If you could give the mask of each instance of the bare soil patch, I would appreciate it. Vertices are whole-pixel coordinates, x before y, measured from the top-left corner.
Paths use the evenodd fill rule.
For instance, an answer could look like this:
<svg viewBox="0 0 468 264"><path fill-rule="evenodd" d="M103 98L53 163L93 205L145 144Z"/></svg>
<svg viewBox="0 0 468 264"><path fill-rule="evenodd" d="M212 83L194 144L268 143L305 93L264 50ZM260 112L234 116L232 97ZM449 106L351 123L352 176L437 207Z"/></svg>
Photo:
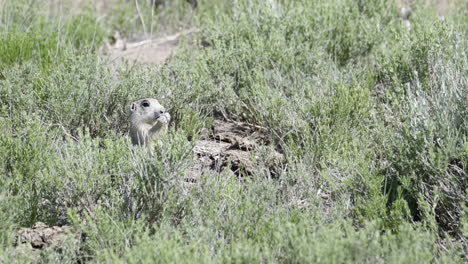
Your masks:
<svg viewBox="0 0 468 264"><path fill-rule="evenodd" d="M284 158L282 154L269 145L269 141L264 128L241 122L215 120L210 132L206 133L202 137L195 145L194 152L198 157L194 163L188 170L186 174L189 181L195 181L207 170L213 170L217 172L221 172L227 169L237 176L262 175L270 177L275 177L281 168Z"/></svg>
<svg viewBox="0 0 468 264"><path fill-rule="evenodd" d="M181 32L171 35L159 38L145 40L141 41L131 42L121 38L119 32L114 32L110 43L101 48L101 53L106 56L112 61L125 60L132 63L153 64L159 65L160 64L164 64L177 50L180 44L183 39L187 40L190 46L193 42L193 34L194 30L189 30L187 31Z"/></svg>
<svg viewBox="0 0 468 264"><path fill-rule="evenodd" d="M37 222L30 228L20 228L16 233L16 246L15 253L20 256L25 256L32 261L37 259L44 249L51 247L58 251L62 250L63 245L66 241L70 241L78 248L81 241L76 228L71 226L54 226L50 227L41 222Z"/></svg>

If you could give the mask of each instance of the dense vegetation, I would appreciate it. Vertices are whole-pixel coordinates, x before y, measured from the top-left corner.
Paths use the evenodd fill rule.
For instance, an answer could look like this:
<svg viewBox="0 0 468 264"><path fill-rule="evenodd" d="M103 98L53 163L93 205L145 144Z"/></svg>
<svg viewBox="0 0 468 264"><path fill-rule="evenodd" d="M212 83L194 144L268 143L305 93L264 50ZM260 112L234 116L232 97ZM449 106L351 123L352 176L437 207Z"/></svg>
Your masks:
<svg viewBox="0 0 468 264"><path fill-rule="evenodd" d="M75 225L86 235L81 243L64 244L61 251L49 249L42 253L41 261L67 263L81 261L147 263L351 263L393 263L464 262L467 256L468 212L468 93L467 62L468 24L465 1L440 17L434 7L421 1L414 3L410 30L403 24L398 14L400 3L386 0L299 0L295 1L201 0L195 11L183 0L173 0L156 10L142 1L114 0L103 6L91 1L0 0L0 263L23 262L14 250L15 230L41 221L51 225ZM188 188L183 175L194 156L189 153L201 129L209 126L221 112L231 118L267 128L272 146L285 155L281 172L273 177L267 172L238 179L229 174L206 173L198 183ZM184 44L165 65L116 65L99 54L99 49L115 29L132 39L176 32L182 28L197 28L196 39L205 43L206 48ZM156 159L131 148L127 136L127 107L131 101L156 95L169 108L174 120ZM324 192L330 198L325 202L321 196Z"/></svg>

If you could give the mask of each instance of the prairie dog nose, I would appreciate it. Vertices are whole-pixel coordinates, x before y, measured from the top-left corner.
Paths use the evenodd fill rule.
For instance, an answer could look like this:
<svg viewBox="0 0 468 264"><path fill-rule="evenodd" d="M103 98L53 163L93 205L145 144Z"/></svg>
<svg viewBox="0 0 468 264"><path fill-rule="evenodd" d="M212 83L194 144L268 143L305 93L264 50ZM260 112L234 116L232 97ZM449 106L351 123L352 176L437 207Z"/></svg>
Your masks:
<svg viewBox="0 0 468 264"><path fill-rule="evenodd" d="M157 119L161 117L161 116L165 114L165 111L163 110L158 110L160 111L155 111L154 114L155 118Z"/></svg>

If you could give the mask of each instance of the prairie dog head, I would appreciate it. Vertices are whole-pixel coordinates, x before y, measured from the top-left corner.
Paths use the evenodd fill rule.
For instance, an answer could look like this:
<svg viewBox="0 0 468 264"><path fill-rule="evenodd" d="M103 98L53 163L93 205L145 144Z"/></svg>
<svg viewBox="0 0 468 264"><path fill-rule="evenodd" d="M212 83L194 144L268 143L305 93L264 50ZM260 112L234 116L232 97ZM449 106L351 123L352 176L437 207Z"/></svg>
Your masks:
<svg viewBox="0 0 468 264"><path fill-rule="evenodd" d="M156 99L152 98L146 98L133 102L130 107L130 135L133 145L143 145L150 144L153 140L158 134L160 132L167 127L167 124L170 120L170 115L166 111L165 107L160 104Z"/></svg>

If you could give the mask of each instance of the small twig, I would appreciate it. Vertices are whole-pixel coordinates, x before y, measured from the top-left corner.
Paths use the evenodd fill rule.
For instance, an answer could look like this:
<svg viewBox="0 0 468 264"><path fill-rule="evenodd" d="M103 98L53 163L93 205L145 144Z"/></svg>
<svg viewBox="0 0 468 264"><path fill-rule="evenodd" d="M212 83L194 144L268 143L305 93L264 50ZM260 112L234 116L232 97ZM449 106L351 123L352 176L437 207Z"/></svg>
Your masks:
<svg viewBox="0 0 468 264"><path fill-rule="evenodd" d="M76 142L79 142L79 139L71 134L72 133L69 133L63 125L59 124L56 125L61 128L66 136L70 137L71 138Z"/></svg>

